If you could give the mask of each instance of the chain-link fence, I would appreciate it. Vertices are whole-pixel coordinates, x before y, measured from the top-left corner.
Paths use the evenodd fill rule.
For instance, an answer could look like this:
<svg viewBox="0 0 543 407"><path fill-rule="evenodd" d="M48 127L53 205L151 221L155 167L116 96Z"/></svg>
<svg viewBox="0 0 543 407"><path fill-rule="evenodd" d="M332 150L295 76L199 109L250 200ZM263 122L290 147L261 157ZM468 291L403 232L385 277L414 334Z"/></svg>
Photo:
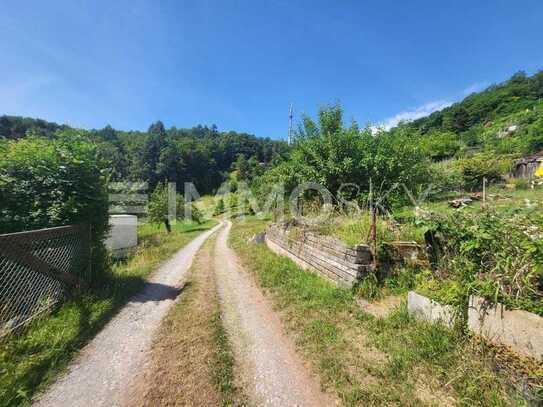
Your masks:
<svg viewBox="0 0 543 407"><path fill-rule="evenodd" d="M82 282L90 278L90 259L89 230L81 224L61 227L16 233L0 235L0 339L23 326L36 317L50 310L65 298L68 293L80 286Z"/></svg>

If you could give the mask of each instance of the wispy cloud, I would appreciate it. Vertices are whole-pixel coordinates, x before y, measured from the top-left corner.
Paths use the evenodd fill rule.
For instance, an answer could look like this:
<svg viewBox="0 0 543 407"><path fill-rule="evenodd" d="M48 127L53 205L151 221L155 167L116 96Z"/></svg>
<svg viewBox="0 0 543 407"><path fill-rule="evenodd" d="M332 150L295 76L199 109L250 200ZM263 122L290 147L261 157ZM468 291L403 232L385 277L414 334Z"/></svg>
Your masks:
<svg viewBox="0 0 543 407"><path fill-rule="evenodd" d="M444 100L439 100L424 104L411 110L406 110L399 113L394 116L387 119L379 126L387 130L396 126L401 122L407 122L415 120L429 115L434 112L450 106L452 102Z"/></svg>
<svg viewBox="0 0 543 407"><path fill-rule="evenodd" d="M481 91L489 86L489 82L476 82L465 88L462 92L463 95L466 96L476 92L480 92Z"/></svg>
<svg viewBox="0 0 543 407"><path fill-rule="evenodd" d="M3 113L17 114L19 110L27 107L32 101L35 96L40 94L41 90L55 82L55 77L43 75L14 81L8 81L0 86L0 111Z"/></svg>

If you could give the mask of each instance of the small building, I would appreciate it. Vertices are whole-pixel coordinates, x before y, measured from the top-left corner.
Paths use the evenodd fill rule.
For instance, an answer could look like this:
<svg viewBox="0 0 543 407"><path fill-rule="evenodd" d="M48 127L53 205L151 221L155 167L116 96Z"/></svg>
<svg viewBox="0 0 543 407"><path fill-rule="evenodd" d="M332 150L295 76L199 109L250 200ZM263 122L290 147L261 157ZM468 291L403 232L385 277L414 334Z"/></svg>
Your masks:
<svg viewBox="0 0 543 407"><path fill-rule="evenodd" d="M543 151L536 154L524 157L514 162L513 165L512 175L516 178L532 178L537 170L543 167Z"/></svg>

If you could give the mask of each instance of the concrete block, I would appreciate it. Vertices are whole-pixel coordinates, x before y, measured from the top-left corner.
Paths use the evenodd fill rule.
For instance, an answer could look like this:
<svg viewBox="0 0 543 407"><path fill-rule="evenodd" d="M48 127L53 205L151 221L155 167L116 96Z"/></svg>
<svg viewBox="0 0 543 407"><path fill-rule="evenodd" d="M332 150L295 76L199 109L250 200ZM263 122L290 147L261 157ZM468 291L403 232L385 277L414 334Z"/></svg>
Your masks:
<svg viewBox="0 0 543 407"><path fill-rule="evenodd" d="M105 242L106 248L110 250L115 257L121 257L131 249L137 246L138 242L137 235L137 226L138 220L136 215L111 215L109 221L110 229L109 234Z"/></svg>
<svg viewBox="0 0 543 407"><path fill-rule="evenodd" d="M506 310L502 304L492 305L487 304L484 299L475 296L471 296L469 301L468 316L468 326L471 331L485 338L491 342L499 343L507 345L513 350L521 354L541 360L543 360L543 318L537 315L526 311L518 310Z"/></svg>
<svg viewBox="0 0 543 407"><path fill-rule="evenodd" d="M441 323L449 327L453 327L455 318L454 307L447 305L443 305L424 296L413 291L408 292L408 311L417 318L423 320Z"/></svg>

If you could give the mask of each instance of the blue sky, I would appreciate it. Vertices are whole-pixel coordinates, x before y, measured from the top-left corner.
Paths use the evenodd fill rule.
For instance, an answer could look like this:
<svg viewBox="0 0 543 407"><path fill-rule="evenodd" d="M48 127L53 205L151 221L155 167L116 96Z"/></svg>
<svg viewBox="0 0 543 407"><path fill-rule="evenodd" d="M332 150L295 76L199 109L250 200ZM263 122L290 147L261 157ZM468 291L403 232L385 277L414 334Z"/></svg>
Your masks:
<svg viewBox="0 0 543 407"><path fill-rule="evenodd" d="M37 117L85 128L99 128L109 123L116 128L142 130L158 118L168 126L189 127L200 123L277 138L286 137L289 103L293 102L296 118L302 113L314 115L320 105L340 100L345 109L347 120L354 119L363 125L369 122L393 124L399 119L416 117L460 99L466 94L505 79L520 69L532 74L543 67L543 4L542 0L528 0L521 2L496 0L460 1L328 1L237 1L233 0L211 1L3 1L0 5L0 113Z"/></svg>

